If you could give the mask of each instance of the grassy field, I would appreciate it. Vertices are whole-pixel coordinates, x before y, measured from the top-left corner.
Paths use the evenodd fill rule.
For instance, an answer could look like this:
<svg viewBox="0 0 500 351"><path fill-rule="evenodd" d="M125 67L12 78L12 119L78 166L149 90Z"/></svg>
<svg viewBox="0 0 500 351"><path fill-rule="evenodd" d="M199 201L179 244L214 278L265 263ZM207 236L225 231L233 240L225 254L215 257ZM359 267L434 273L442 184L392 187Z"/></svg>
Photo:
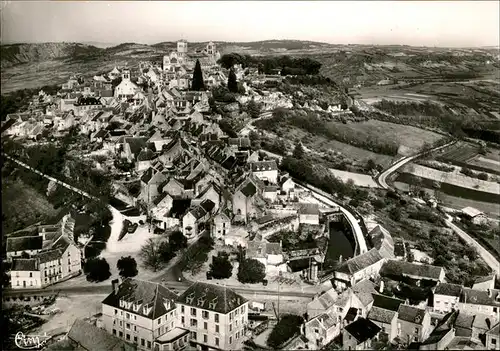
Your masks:
<svg viewBox="0 0 500 351"><path fill-rule="evenodd" d="M466 207L472 207L477 209L483 212L489 216L493 218L500 218L500 204L496 203L490 203L468 199L458 197L446 194L441 193L439 196L441 202L446 206L455 209L459 210Z"/></svg>
<svg viewBox="0 0 500 351"><path fill-rule="evenodd" d="M386 155L378 154L367 150L334 140L328 139L325 136L313 135L295 127L288 127L286 132L282 136L284 139L294 141L301 140L304 146L310 149L322 152L333 151L341 154L347 158L363 164L367 162L370 158L376 163L386 167L394 161L393 157Z"/></svg>
<svg viewBox="0 0 500 351"><path fill-rule="evenodd" d="M379 186L370 175L358 173L349 172L335 169L329 169L336 177L341 179L342 181L347 182L350 178L356 186L374 188L378 188Z"/></svg>
<svg viewBox="0 0 500 351"><path fill-rule="evenodd" d="M33 188L25 184L18 180L8 180L4 179L2 183L2 232L7 233L21 229L38 222L55 216L58 212L48 201L44 196L40 194Z"/></svg>
<svg viewBox="0 0 500 351"><path fill-rule="evenodd" d="M375 136L381 140L392 141L409 149L414 152L416 152L426 143L430 144L435 142L443 137L442 135L429 131L414 127L375 120L371 120L364 122L343 124L339 122L328 122L341 132L348 132L357 133L361 137Z"/></svg>

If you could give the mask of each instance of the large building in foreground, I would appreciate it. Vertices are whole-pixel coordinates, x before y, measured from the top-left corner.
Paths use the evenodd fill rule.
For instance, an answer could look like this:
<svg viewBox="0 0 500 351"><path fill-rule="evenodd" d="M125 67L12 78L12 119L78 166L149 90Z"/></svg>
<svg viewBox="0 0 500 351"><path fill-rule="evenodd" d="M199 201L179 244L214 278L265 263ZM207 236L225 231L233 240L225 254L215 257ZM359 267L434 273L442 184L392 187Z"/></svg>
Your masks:
<svg viewBox="0 0 500 351"><path fill-rule="evenodd" d="M160 284L136 279L127 278L120 285L117 280L112 281L113 291L102 301L103 327L109 333L127 342L137 345L138 349L163 351L178 350L195 347L201 350L230 350L241 349L243 345L245 330L248 320L248 301L233 291L218 285L202 283L196 283L189 288L180 296Z"/></svg>

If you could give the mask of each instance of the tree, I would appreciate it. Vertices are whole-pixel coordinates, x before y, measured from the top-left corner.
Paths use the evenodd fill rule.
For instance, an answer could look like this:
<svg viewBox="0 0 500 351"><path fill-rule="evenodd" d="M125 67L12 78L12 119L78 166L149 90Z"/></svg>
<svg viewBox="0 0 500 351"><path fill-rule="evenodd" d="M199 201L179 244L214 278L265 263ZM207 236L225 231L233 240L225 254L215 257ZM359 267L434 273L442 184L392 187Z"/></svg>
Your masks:
<svg viewBox="0 0 500 351"><path fill-rule="evenodd" d="M175 258L175 251L172 246L169 242L163 241L162 243L161 241L160 247L159 247L161 259L164 263L168 263L174 256Z"/></svg>
<svg viewBox="0 0 500 351"><path fill-rule="evenodd" d="M169 239L169 243L173 251L176 252L181 249L183 249L187 247L187 238L179 231L175 231L170 235Z"/></svg>
<svg viewBox="0 0 500 351"><path fill-rule="evenodd" d="M396 221L400 221L401 217L401 212L400 208L396 206L397 207L393 207L389 212L389 216L392 220Z"/></svg>
<svg viewBox="0 0 500 351"><path fill-rule="evenodd" d="M303 318L301 316L289 314L286 314L281 317L269 335L267 341L267 345L274 349L277 349L293 337L300 332L300 328L303 322Z"/></svg>
<svg viewBox="0 0 500 351"><path fill-rule="evenodd" d="M293 151L293 157L297 159L302 159L304 156L304 150L301 142L298 142L295 147Z"/></svg>
<svg viewBox="0 0 500 351"><path fill-rule="evenodd" d="M84 265L83 270L86 275L87 281L94 282L99 282L108 279L111 275L109 264L107 262L104 258L91 258L86 261Z"/></svg>
<svg viewBox="0 0 500 351"><path fill-rule="evenodd" d="M374 160L372 159L368 159L367 163L366 164L365 168L367 171L371 171L372 169L376 169L377 166Z"/></svg>
<svg viewBox="0 0 500 351"><path fill-rule="evenodd" d="M225 279L231 277L232 273L232 265L229 260L229 255L224 252L218 252L217 256L212 256L212 262L210 266L209 274L215 279Z"/></svg>
<svg viewBox="0 0 500 351"><path fill-rule="evenodd" d="M192 84L191 89L195 91L201 91L205 90L205 87L203 78L203 74L201 69L201 65L199 61L200 60L197 60L195 66L193 74Z"/></svg>
<svg viewBox="0 0 500 351"><path fill-rule="evenodd" d="M119 275L123 278L136 276L138 273L137 264L136 260L132 257L130 256L124 257L122 256L118 261L117 263L117 267L119 271Z"/></svg>
<svg viewBox="0 0 500 351"><path fill-rule="evenodd" d="M265 268L264 264L259 261L255 259L244 259L240 262L237 275L238 281L245 283L257 283L262 282L265 278Z"/></svg>
<svg viewBox="0 0 500 351"><path fill-rule="evenodd" d="M248 103L247 106L247 111L251 118L257 118L260 116L261 110L260 104L256 103L253 97Z"/></svg>
<svg viewBox="0 0 500 351"><path fill-rule="evenodd" d="M229 92L234 93L238 93L238 87L237 78L235 73L233 69L231 68L229 73L228 80L228 88Z"/></svg>
<svg viewBox="0 0 500 351"><path fill-rule="evenodd" d="M139 255L143 261L144 266L151 269L156 272L162 265L162 257L160 247L160 241L150 238L141 248Z"/></svg>

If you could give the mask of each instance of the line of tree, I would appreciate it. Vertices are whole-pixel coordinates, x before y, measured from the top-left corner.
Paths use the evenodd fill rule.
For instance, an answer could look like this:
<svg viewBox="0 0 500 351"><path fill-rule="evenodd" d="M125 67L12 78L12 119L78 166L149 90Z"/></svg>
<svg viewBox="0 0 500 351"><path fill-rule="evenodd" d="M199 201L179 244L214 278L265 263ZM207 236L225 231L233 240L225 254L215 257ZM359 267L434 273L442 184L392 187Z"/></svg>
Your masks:
<svg viewBox="0 0 500 351"><path fill-rule="evenodd" d="M270 74L275 73L276 70L284 71L284 75L292 74L295 75L314 75L318 74L321 67L321 63L307 57L293 58L289 56L256 56L244 55L236 53L230 53L222 56L218 62L223 68L229 69L237 64L241 64L243 68L250 67L258 68L259 73Z"/></svg>

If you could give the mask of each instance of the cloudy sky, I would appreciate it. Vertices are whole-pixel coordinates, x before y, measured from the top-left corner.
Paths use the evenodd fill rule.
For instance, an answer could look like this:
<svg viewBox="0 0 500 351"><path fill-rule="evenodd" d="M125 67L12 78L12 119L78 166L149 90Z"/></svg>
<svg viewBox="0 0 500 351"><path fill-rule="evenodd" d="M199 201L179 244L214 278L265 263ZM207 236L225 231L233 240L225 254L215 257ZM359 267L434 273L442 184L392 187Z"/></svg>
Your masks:
<svg viewBox="0 0 500 351"><path fill-rule="evenodd" d="M499 46L499 1L371 1L367 2L313 1L300 2L234 1L180 1L170 2L148 1L125 2L113 1L17 1L1 1L1 43L35 42L98 42L118 44L124 42L153 43L176 40L182 37L190 41L252 41L274 39L291 39L308 40L342 44L354 43L365 44L397 44L433 46Z"/></svg>

